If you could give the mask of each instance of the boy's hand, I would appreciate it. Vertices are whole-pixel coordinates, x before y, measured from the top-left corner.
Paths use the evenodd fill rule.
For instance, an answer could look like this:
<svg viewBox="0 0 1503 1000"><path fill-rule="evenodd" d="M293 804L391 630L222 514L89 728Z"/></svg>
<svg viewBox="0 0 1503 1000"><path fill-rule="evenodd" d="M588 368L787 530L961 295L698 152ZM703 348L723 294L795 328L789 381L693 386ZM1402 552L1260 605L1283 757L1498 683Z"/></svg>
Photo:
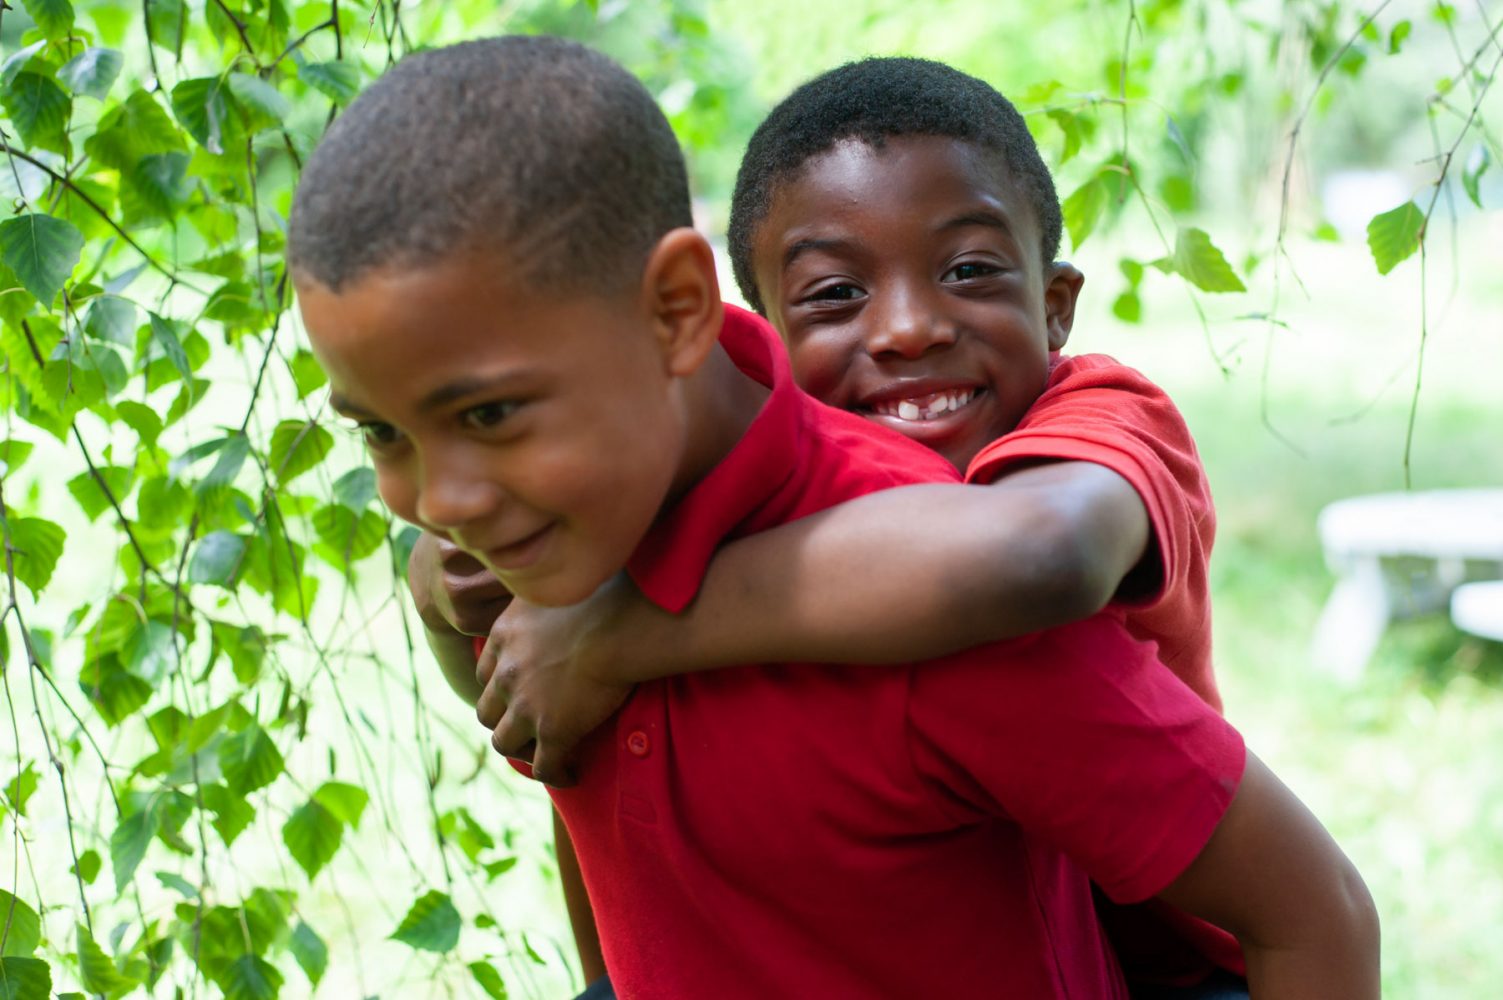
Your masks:
<svg viewBox="0 0 1503 1000"><path fill-rule="evenodd" d="M613 714L626 699L632 685L612 676L628 609L644 600L623 574L604 585L585 602L569 607L541 607L516 599L496 621L477 663L476 678L485 689L476 708L480 721L493 730L492 745L503 755L531 761L535 779L558 788L574 784L573 753L579 742Z"/></svg>
<svg viewBox="0 0 1503 1000"><path fill-rule="evenodd" d="M425 626L433 630L449 629L468 635L485 635L510 602L511 596L502 583L476 559L448 540L424 531L415 544L409 560L408 577L416 609Z"/></svg>

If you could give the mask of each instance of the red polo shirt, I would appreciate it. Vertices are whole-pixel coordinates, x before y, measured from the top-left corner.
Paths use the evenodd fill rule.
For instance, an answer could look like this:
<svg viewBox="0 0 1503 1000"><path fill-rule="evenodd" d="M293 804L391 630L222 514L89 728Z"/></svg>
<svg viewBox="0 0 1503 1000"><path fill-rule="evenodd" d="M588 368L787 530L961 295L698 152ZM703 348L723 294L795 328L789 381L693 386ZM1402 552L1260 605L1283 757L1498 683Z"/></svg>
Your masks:
<svg viewBox="0 0 1503 1000"><path fill-rule="evenodd" d="M988 445L973 459L966 473L967 482L992 483L1018 464L1043 459L1087 461L1114 470L1132 485L1144 503L1152 528L1158 575L1144 592L1114 604L1134 637L1157 644L1160 660L1219 712L1222 705L1212 669L1208 565L1215 532L1214 510L1207 479L1190 431L1169 396L1143 375L1103 354L1056 358L1045 390L1013 431Z"/></svg>
<svg viewBox="0 0 1503 1000"><path fill-rule="evenodd" d="M1240 737L1108 616L913 667L872 669L798 664L742 666L644 684L582 747L580 786L552 793L578 854L616 992L624 999L930 996L1121 997L1120 972L1094 913L1087 874L1119 900L1138 900L1161 890L1199 853L1233 795L1245 761ZM644 594L668 610L681 609L695 594L716 545L887 486L955 478L940 458L849 414L826 408L796 390L772 329L750 314L730 307L721 342L744 372L773 390L762 411L734 451L659 520L627 567Z"/></svg>

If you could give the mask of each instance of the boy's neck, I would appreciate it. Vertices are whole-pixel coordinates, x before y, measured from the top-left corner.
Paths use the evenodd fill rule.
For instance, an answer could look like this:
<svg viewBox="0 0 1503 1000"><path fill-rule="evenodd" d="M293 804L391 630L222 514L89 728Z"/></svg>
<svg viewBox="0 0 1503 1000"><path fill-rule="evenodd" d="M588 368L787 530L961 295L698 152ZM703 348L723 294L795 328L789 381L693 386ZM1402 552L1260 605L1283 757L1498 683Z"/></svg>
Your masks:
<svg viewBox="0 0 1503 1000"><path fill-rule="evenodd" d="M727 457L745 435L770 394L770 390L740 370L721 344L716 344L702 366L685 384L685 416L689 432L680 463L664 507L677 501Z"/></svg>

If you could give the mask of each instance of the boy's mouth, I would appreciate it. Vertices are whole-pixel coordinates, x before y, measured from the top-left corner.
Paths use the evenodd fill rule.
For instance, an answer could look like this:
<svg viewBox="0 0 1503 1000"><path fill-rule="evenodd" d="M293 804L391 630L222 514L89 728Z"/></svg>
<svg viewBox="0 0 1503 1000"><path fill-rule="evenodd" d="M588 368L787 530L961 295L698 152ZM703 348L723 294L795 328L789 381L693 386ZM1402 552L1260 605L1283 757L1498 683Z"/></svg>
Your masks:
<svg viewBox="0 0 1503 1000"><path fill-rule="evenodd" d="M933 421L963 408L971 403L982 391L977 387L951 389L906 397L891 397L869 403L865 408L874 414L903 421L914 422Z"/></svg>

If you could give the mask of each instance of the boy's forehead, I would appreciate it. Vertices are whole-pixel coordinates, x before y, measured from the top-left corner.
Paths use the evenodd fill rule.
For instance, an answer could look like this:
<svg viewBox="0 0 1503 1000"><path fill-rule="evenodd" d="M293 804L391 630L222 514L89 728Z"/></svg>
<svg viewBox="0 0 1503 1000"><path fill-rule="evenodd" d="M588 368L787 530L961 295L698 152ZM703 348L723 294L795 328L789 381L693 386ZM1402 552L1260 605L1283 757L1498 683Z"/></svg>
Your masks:
<svg viewBox="0 0 1503 1000"><path fill-rule="evenodd" d="M481 254L464 254L419 266L386 266L366 272L334 290L306 274L293 276L311 346L330 376L334 389L368 409L377 401L359 399L363 393L400 387L402 397L432 389L426 383L484 371L491 376L557 370L560 374L581 366L578 361L621 337L615 323L605 323L590 297L560 297L518 287Z"/></svg>
<svg viewBox="0 0 1503 1000"><path fill-rule="evenodd" d="M1030 243L1036 239L1037 220L1003 153L963 139L932 135L886 136L879 145L860 138L846 138L806 161L797 171L772 191L758 244L780 243L789 230L815 225L832 214L912 218L929 202L946 201L956 206L965 201L986 205L1000 215L1016 238Z"/></svg>

